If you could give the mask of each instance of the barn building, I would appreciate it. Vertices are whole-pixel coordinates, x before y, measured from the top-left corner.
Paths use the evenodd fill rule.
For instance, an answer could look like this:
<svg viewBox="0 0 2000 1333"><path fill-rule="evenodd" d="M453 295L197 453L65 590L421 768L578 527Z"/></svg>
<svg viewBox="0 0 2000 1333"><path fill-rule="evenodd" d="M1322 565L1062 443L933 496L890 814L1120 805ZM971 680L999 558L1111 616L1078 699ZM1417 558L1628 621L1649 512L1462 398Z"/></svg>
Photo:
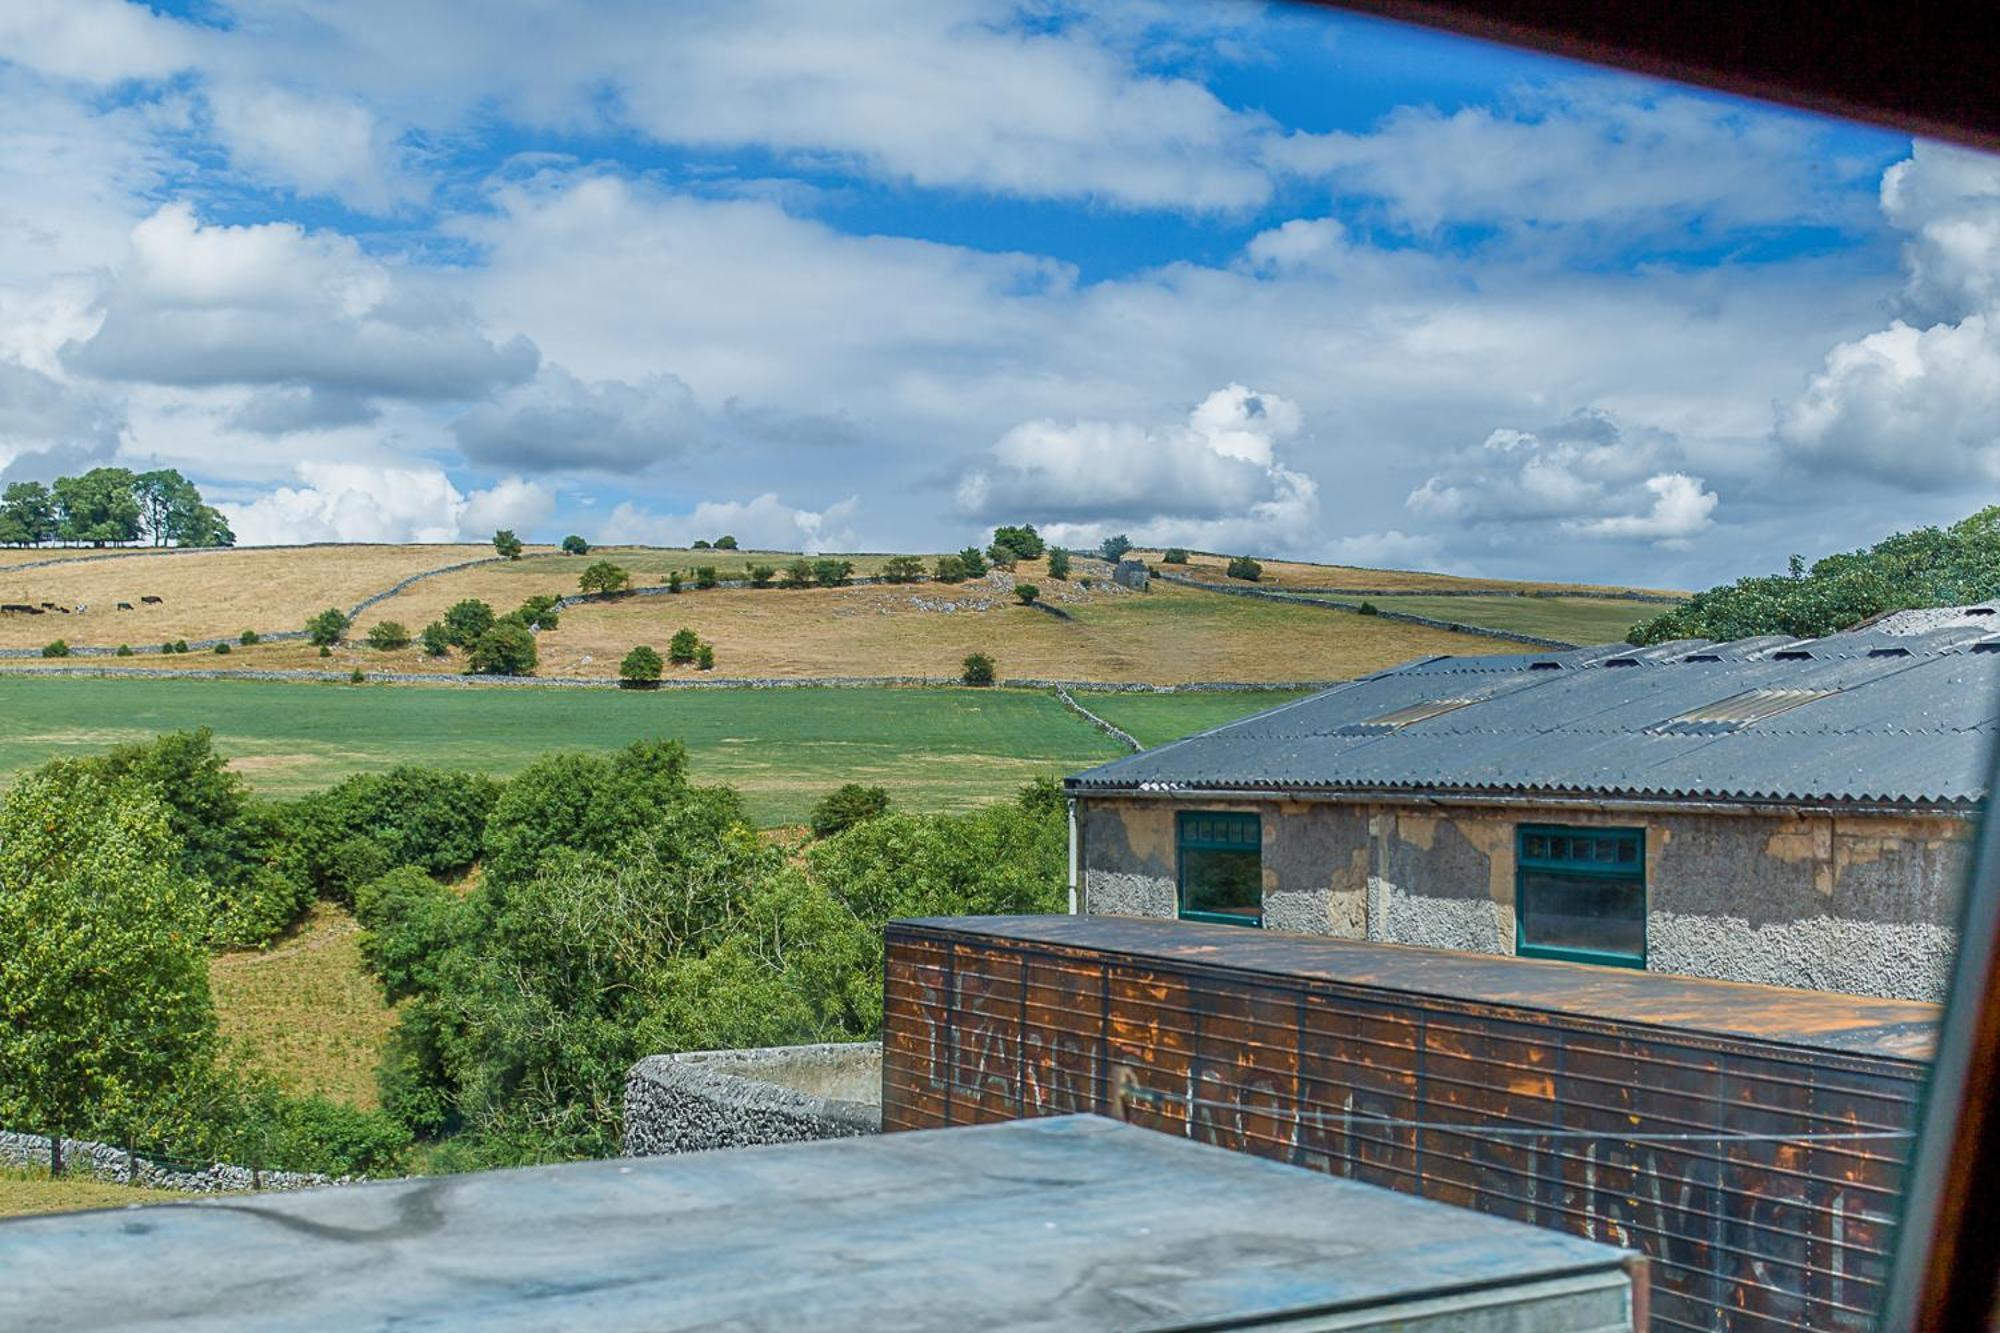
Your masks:
<svg viewBox="0 0 2000 1333"><path fill-rule="evenodd" d="M1782 637L1416 661L1069 778L1078 912L1185 918L1494 954L1516 954L1724 979L1918 1000L1942 999L1954 951L1957 911L2000 707L2000 626L1964 613L1942 625L1922 616L1809 641Z"/></svg>

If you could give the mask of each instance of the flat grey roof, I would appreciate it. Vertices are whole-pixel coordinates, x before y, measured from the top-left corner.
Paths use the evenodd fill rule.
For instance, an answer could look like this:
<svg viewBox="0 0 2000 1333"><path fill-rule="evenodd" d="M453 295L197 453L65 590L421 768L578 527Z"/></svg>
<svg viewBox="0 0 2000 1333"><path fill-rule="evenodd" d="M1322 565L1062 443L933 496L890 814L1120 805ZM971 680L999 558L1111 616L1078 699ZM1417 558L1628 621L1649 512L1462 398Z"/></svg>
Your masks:
<svg viewBox="0 0 2000 1333"><path fill-rule="evenodd" d="M1357 680L1199 735L1088 770L1067 780L1072 791L1328 790L1684 799L1790 804L1825 803L1968 809L1985 797L1988 753L2000 721L2000 627L1952 626L1918 633L1854 632L1807 641L1775 636L1717 644L1692 639L1639 650L1616 644L1557 653L1425 659Z"/></svg>
<svg viewBox="0 0 2000 1333"><path fill-rule="evenodd" d="M1105 1120L1082 1116L797 1145L487 1173L0 1223L0 1327L38 1330L396 1328L1084 1329L1188 1327L1384 1306L1509 1284L1619 1275L1623 1252L1559 1234Z"/></svg>

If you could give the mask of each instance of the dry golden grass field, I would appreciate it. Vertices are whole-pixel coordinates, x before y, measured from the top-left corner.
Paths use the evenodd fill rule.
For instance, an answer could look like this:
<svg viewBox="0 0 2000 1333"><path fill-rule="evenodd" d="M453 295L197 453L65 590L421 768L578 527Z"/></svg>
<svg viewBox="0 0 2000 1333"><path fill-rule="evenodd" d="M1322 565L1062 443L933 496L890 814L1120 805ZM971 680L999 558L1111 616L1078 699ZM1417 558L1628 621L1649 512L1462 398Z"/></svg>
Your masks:
<svg viewBox="0 0 2000 1333"><path fill-rule="evenodd" d="M1259 559L1263 571L1259 586L1278 588L1332 588L1397 592L1484 591L1497 593L1558 592L1577 594L1634 591L1609 585L1572 584L1476 578L1419 571L1392 570ZM1136 550L1133 555L1167 571L1204 581L1226 584L1236 582L1226 576L1227 557L1192 553L1186 566L1160 566L1161 550ZM1669 590L1637 589L1641 591L1680 595Z"/></svg>
<svg viewBox="0 0 2000 1333"><path fill-rule="evenodd" d="M869 585L835 589L715 589L664 596L617 598L568 608L554 631L539 636L540 675L609 678L630 648L645 643L664 653L675 630L686 626L715 645L718 677L907 675L955 677L970 652L992 655L1002 677L1048 677L1112 682L1271 681L1342 679L1425 655L1516 651L1515 646L1484 638L1303 606L1234 598L1158 583L1147 593L1130 592L1099 578L1065 584L1047 579L1039 561L1016 570L1072 618L1067 621L1017 604L1005 573L958 585ZM427 581L371 610L356 632L377 618L393 618L413 629L443 611L440 599L482 595L502 611L538 589L512 565L486 566ZM391 653L343 647L331 665L383 670L461 672L460 658L428 659L416 647ZM229 658L235 665L330 665L304 645L277 645ZM693 668L670 668L670 676L698 677Z"/></svg>
<svg viewBox="0 0 2000 1333"><path fill-rule="evenodd" d="M0 566L0 603L35 605L50 601L73 609L71 614L0 613L0 647L38 647L60 637L77 645L155 647L165 640L234 636L249 628L262 632L300 629L308 617L330 606L344 610L414 573L493 555L491 547L468 544L245 549L72 562L61 566L24 570ZM141 601L148 594L163 599L155 606ZM118 602L130 602L132 611L116 610Z"/></svg>
<svg viewBox="0 0 2000 1333"><path fill-rule="evenodd" d="M267 950L224 953L210 960L210 981L224 1038L249 1044L252 1061L295 1094L321 1094L368 1109L378 1105L374 1068L395 1016L363 969L358 946L360 926L343 907L318 901L296 927Z"/></svg>

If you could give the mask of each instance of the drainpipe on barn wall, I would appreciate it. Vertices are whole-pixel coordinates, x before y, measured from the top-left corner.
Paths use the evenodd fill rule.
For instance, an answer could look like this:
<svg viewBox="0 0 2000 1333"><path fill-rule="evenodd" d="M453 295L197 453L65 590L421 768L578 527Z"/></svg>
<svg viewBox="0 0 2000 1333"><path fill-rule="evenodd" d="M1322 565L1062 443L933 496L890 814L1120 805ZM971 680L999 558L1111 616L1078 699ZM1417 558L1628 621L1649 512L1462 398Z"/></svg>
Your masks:
<svg viewBox="0 0 2000 1333"><path fill-rule="evenodd" d="M1079 913L1079 835L1076 800L1072 797L1066 801L1068 840L1068 912L1073 916Z"/></svg>

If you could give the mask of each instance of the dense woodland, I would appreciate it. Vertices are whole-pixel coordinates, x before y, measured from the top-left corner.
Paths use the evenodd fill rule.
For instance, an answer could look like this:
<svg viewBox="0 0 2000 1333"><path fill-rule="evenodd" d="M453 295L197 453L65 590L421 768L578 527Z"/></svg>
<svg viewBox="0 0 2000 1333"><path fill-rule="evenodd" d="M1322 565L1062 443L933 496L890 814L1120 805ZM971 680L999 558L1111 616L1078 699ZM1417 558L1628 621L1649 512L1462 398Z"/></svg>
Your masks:
<svg viewBox="0 0 2000 1333"><path fill-rule="evenodd" d="M51 485L30 481L11 483L0 494L0 544L17 546L62 545L110 546L146 543L157 546L217 547L234 545L235 536L219 511L205 503L198 489L174 469L136 473L124 468L100 467L75 477L60 477Z"/></svg>
<svg viewBox="0 0 2000 1333"><path fill-rule="evenodd" d="M1628 641L1641 645L1694 637L1723 641L1769 633L1813 638L1847 629L1870 617L1886 611L1965 604L1989 599L2000 592L2000 505L1982 510L1947 528L1928 527L1894 534L1870 547L1828 556L1808 566L1796 555L1785 574L1748 577L1695 594L1685 603L1634 627Z"/></svg>
<svg viewBox="0 0 2000 1333"><path fill-rule="evenodd" d="M681 744L649 740L610 755L550 754L508 781L415 766L354 778L294 802L255 800L201 732L172 734L88 760L52 762L21 780L0 801L0 1128L129 1142L174 1156L348 1173L459 1168L615 1154L624 1074L637 1058L660 1051L866 1038L881 1024L881 925L895 915L1058 910L1063 896L1065 840L1059 788L1039 781L1012 801L959 817L890 812L879 792L843 791L814 818L824 835L802 843L759 834L731 788L693 783ZM222 1044L207 983L207 952L274 941L319 897L350 905L364 928L363 957L400 1015L379 1072L382 1111L287 1095Z"/></svg>

